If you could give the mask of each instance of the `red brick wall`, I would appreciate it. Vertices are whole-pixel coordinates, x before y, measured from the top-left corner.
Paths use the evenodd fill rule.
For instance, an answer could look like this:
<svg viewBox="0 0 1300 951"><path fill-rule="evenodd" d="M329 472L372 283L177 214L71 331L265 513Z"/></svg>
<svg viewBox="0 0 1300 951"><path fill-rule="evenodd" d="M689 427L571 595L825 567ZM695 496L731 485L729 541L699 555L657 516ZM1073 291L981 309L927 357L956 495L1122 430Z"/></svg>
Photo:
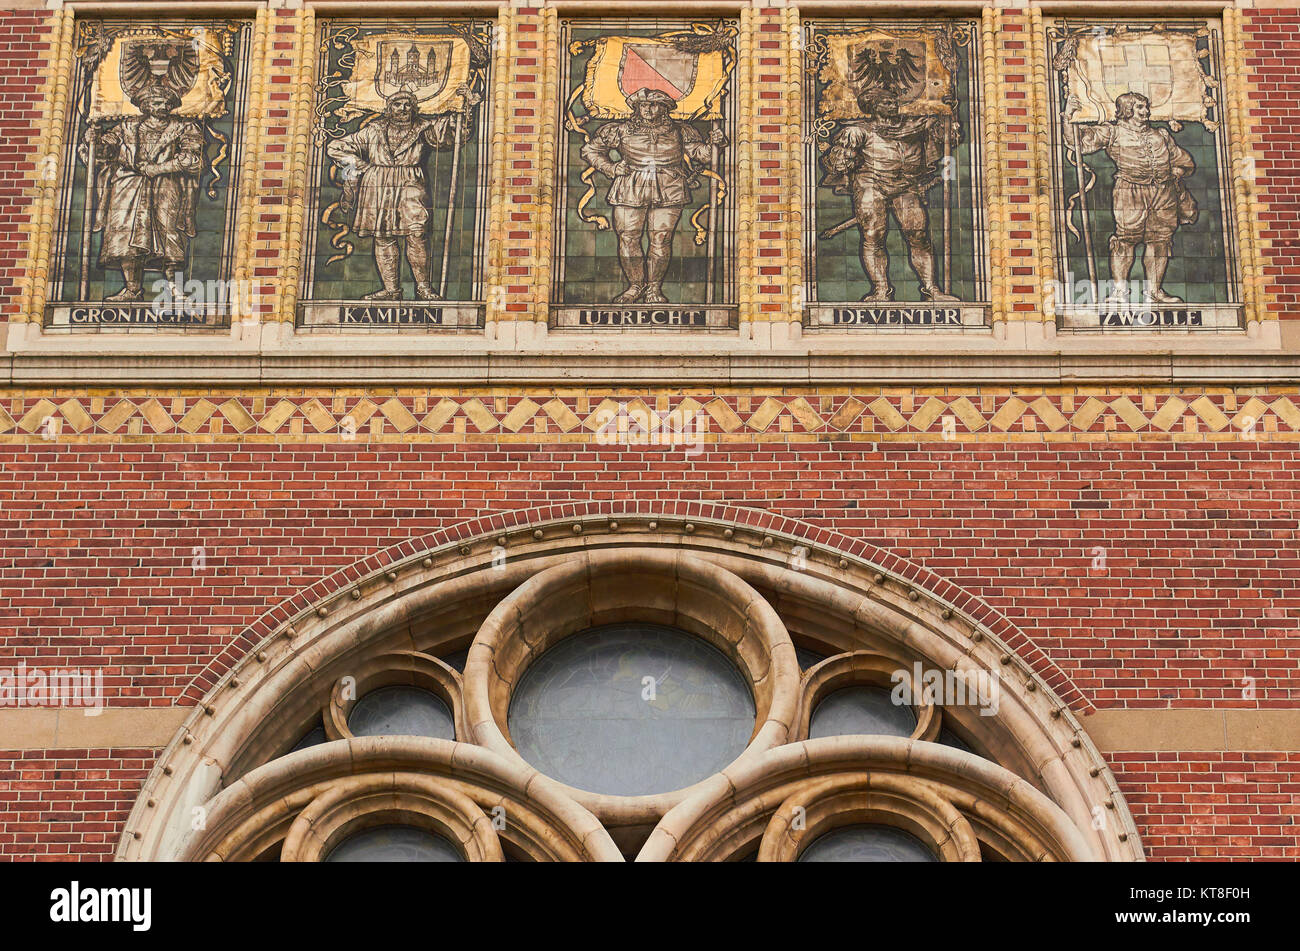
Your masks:
<svg viewBox="0 0 1300 951"><path fill-rule="evenodd" d="M558 501L715 500L777 512L861 538L916 562L991 602L1065 670L1088 701L1099 707L1295 707L1300 659L1296 443L1263 440L1250 443L1147 442L1080 444L1034 442L888 444L813 442L711 445L693 459L663 451L553 445L236 445L0 445L0 657L48 665L103 666L112 705L171 704L205 663L261 613L314 581L392 544L477 516ZM1297 754L1121 754L1111 759L1152 857L1300 857L1294 826ZM154 753L140 750L0 753L0 856L108 856ZM1300 102L1298 12L1247 11L1248 64L1255 74L1254 130L1262 146L1257 165L1274 293L1288 311L1295 303L1300 192L1293 167ZM0 13L0 72L7 92L0 106L0 322L15 309L14 283L25 257L31 184L37 169L34 125L48 72L48 13ZM269 136L284 135L292 58L284 12L277 21L267 115ZM256 221L271 236L289 201L287 181L271 160ZM531 141L511 140L511 195L536 186ZM512 68L533 77L540 57L535 31L522 30ZM510 270L512 296L530 294L525 247ZM535 128L534 102L510 103L516 131ZM513 211L510 226L524 230L533 212ZM205 548L205 569L192 568L194 547ZM774 64L761 60L755 76L767 82ZM1095 547L1105 549L1105 568L1092 568ZM1245 677L1254 678L1254 699L1241 695Z"/></svg>
<svg viewBox="0 0 1300 951"><path fill-rule="evenodd" d="M112 703L168 705L222 644L293 592L387 546L473 517L554 502L711 500L762 508L861 538L923 566L988 601L1048 653L1097 707L1294 706L1300 642L1294 618L1300 606L1300 537L1294 504L1300 490L1300 464L1292 442L1248 443L1018 444L736 444L707 446L694 458L664 450L572 445L260 445L0 446L0 505L8 516L0 541L0 652L39 664L104 664ZM192 569L193 547L205 548L206 568ZM1246 676L1255 678L1255 701L1241 698ZM1096 547L1104 548L1105 568L1092 568Z"/></svg>
<svg viewBox="0 0 1300 951"><path fill-rule="evenodd" d="M1266 272L1270 276L1267 292L1275 297L1284 319L1300 319L1296 295L1300 285L1300 177L1295 160L1296 140L1300 133L1300 11L1293 9L1243 10L1246 36L1246 65L1255 86L1249 113L1256 142L1256 179L1263 208Z"/></svg>
<svg viewBox="0 0 1300 951"><path fill-rule="evenodd" d="M0 325L17 309L17 279L21 276L29 239L33 183L41 172L41 159L37 155L38 123L47 90L44 81L47 76L51 43L50 13L44 11L0 11L0 75L3 79L4 95L0 100Z"/></svg>
<svg viewBox="0 0 1300 951"><path fill-rule="evenodd" d="M1300 642L1295 630L1300 542L1294 507L1300 472L1294 443L1149 443L1106 446L1026 444L738 444L708 447L694 459L667 450L555 445L97 446L0 446L0 506L6 514L0 550L0 654L36 665L104 665L110 704L166 704L246 624L301 588L385 547L470 518L562 500L662 501L714 500L763 508L861 538L930 569L984 598L1023 629L1097 706L1293 707ZM1293 801L1300 754L1131 754L1111 758L1154 858L1297 856ZM107 853L105 821L118 828L147 764L132 754L30 754L0 771L0 855L28 853L40 828L39 851L55 854L70 842L86 853ZM1244 676L1256 677L1256 700L1241 698ZM193 547L206 549L206 569L192 569ZM1106 548L1106 568L1092 569L1095 545Z"/></svg>
<svg viewBox="0 0 1300 951"><path fill-rule="evenodd" d="M1296 835L1300 814L1300 753L1181 753L1126 753L1109 756L1110 765L1134 815L1149 858L1172 860L1300 860L1300 836Z"/></svg>
<svg viewBox="0 0 1300 951"><path fill-rule="evenodd" d="M153 750L87 749L52 752L0 752L0 861L55 860L94 860L111 858L135 798L157 755Z"/></svg>

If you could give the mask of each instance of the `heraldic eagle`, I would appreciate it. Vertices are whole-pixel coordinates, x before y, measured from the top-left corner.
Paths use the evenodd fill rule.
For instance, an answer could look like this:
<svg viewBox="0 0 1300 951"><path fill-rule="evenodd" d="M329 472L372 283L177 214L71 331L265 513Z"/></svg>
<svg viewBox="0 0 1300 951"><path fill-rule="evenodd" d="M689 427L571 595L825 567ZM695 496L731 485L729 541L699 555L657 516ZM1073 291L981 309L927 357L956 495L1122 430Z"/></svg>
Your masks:
<svg viewBox="0 0 1300 951"><path fill-rule="evenodd" d="M137 102L147 90L159 87L167 89L180 99L194 86L200 67L199 53L192 43L161 38L149 38L124 42L120 63L120 79L122 88L131 102Z"/></svg>
<svg viewBox="0 0 1300 951"><path fill-rule="evenodd" d="M922 77L922 60L908 49L902 47L866 45L855 52L852 63L852 78L857 93L888 92L901 96Z"/></svg>

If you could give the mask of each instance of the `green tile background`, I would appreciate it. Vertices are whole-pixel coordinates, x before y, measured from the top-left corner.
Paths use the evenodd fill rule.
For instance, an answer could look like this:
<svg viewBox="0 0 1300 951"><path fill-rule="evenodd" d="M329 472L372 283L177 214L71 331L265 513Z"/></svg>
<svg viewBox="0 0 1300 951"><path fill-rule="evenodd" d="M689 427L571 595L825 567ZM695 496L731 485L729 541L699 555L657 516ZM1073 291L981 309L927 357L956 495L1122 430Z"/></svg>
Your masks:
<svg viewBox="0 0 1300 951"><path fill-rule="evenodd" d="M1166 291L1193 303L1231 303L1226 251L1221 218L1222 208L1218 154L1214 133L1200 123L1184 123L1181 130L1173 135L1175 142L1192 155L1197 170L1184 180L1197 201L1200 213L1195 225L1181 225L1173 236L1172 253L1164 284ZM1103 286L1111 280L1108 241L1115 228L1111 203L1115 166L1103 150L1083 157L1085 162L1098 178L1087 196L1098 279ZM1089 279L1084 241L1066 232L1063 237L1068 267L1075 282ZM1061 155L1065 194L1057 199L1064 204L1078 190L1078 175L1069 152ZM1139 245L1129 281L1146 280L1142 260L1143 246ZM1082 212L1076 205L1071 217L1074 227L1082 233ZM1154 128L1169 128L1166 122L1152 122Z"/></svg>
<svg viewBox="0 0 1300 951"><path fill-rule="evenodd" d="M1172 238L1172 254L1164 283L1165 290L1191 303L1233 303L1229 246L1223 227L1225 169L1221 169L1218 134L1201 123L1184 122L1178 132L1170 130L1176 143L1190 153L1196 165L1195 172L1184 180L1198 203L1199 215L1195 225L1180 225ZM1083 158L1097 178L1087 198L1098 281L1103 290L1111 280L1108 240L1114 230L1112 203L1115 167L1103 149ZM1060 280L1088 281L1086 249L1082 236L1076 238L1066 230L1057 235L1059 255L1064 257L1068 275L1060 275ZM1065 193L1055 197L1062 211L1078 188L1078 176L1072 153L1061 145L1055 160L1059 163L1061 187ZM1210 37L1200 35L1196 43L1215 76L1219 75L1213 56ZM1065 95L1065 73L1054 74L1055 110L1059 112ZM1143 246L1139 244L1129 281L1144 281ZM1082 213L1076 205L1069 215L1074 228L1082 234ZM1055 136L1067 134L1058 118ZM1168 122L1151 122L1153 128L1170 128ZM1052 56L1060 47L1060 40L1049 44Z"/></svg>
<svg viewBox="0 0 1300 951"><path fill-rule="evenodd" d="M205 135L205 164L196 205L196 236L190 241L190 260L185 272L186 281L216 281L230 279L221 270L222 247L226 239L225 226L228 205L235 196L230 186L237 156L235 145L236 84L232 81L227 94L225 116L207 123L228 139L227 153L219 170L219 178L211 171L210 162L220 152L220 144L210 135ZM55 300L77 301L80 291L82 232L86 199L86 170L83 162L73 162L67 217L62 226L66 233L63 280L55 289ZM97 262L103 232L91 231L88 292L90 300L100 300L121 290L124 285L120 269L100 267ZM237 63L245 56L248 36L246 30L237 33L227 65L233 74ZM80 142L84 124L75 108L71 111L70 128L74 149ZM143 282L147 294L162 275L160 271L145 270ZM208 190L216 180L215 198L208 198Z"/></svg>
<svg viewBox="0 0 1300 951"><path fill-rule="evenodd" d="M480 153L477 141L479 123L484 122L487 96L476 108L473 122L463 125L459 178L448 262L446 300L474 300L474 275L475 219L480 199L478 184ZM307 289L303 299L314 300L356 299L380 289L381 283L373 260L373 239L349 232L344 239L355 247L348 257L327 265L326 261L340 252L329 243L335 231L321 222L318 212L312 288ZM436 290L444 246L446 219L451 180L452 150L429 150L425 168L431 196L429 243L431 277ZM419 26L407 21L374 21L357 35L361 36L397 30L415 33L446 33L446 26ZM333 163L324 157L316 185L319 190L317 207L322 211L340 198L341 188L329 178ZM404 298L415 299L415 285L403 254L400 269ZM339 60L347 52L330 46L327 68L332 75L340 69ZM347 133L355 132L366 119L359 116L340 126ZM342 215L336 210L333 217L342 221Z"/></svg>

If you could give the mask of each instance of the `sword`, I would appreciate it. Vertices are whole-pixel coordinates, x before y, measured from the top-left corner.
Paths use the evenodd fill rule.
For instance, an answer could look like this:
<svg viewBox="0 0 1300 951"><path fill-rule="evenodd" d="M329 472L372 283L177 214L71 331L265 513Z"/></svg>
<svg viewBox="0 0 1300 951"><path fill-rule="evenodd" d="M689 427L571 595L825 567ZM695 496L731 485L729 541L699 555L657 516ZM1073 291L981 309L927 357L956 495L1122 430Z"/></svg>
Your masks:
<svg viewBox="0 0 1300 951"><path fill-rule="evenodd" d="M859 223L856 217L851 217L819 233L819 237L823 239L830 239L850 229L859 225Z"/></svg>
<svg viewBox="0 0 1300 951"><path fill-rule="evenodd" d="M826 229L819 233L819 237L824 240L833 238L846 231L859 225L857 217L850 217L833 226ZM938 182L938 176L930 175L925 177L918 179L915 188L922 196Z"/></svg>

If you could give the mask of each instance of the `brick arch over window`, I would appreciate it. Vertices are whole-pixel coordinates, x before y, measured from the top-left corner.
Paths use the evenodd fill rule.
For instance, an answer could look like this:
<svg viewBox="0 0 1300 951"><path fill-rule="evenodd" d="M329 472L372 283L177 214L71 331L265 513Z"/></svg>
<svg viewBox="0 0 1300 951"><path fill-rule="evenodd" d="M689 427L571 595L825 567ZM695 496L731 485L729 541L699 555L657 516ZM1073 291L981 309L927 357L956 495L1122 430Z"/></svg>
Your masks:
<svg viewBox="0 0 1300 951"><path fill-rule="evenodd" d="M575 525L596 528L612 519L655 521L665 534L683 534L685 526L717 525L745 535L769 537L787 553L800 546L813 550L824 550L917 590L988 632L1041 678L1071 710L1087 716L1097 708L1032 639L983 599L927 569L878 546L804 521L756 509L710 502L682 501L659 505L596 502L557 504L482 516L385 548L316 582L272 608L234 637L184 689L178 703L197 703L259 643L330 600L346 595L359 581L421 556L435 556L448 550L492 548L502 537L508 543L541 530L544 537L564 537Z"/></svg>
<svg viewBox="0 0 1300 951"><path fill-rule="evenodd" d="M1111 773L1066 700L1082 705L1077 690L1044 655L1000 615L963 590L879 548L796 521L752 510L704 504L634 509L612 506L561 506L489 517L390 548L320 582L279 606L240 635L190 688L198 705L158 761L127 823L118 858L177 857L185 819L196 806L229 801L246 776L253 785L274 771L330 695L330 683L370 657L464 649L483 640L510 600L557 570L580 579L604 577L602 564L647 571L657 562L670 578L686 570L717 574L717 588L747 591L750 602L770 601L784 638L819 640L835 652L876 651L894 670L919 659L937 670L993 671L1001 679L1001 704L995 715L952 710L979 752L951 751L953 775L977 776L986 755L997 761L1004 796L1041 797L1080 835L1050 855L1141 860L1142 850L1131 815ZM647 803L633 816L594 799L586 804L606 828L647 831L674 802ZM808 725L786 719L785 743L796 745ZM960 791L973 803L989 800L993 786ZM890 753L898 769L908 770L909 744ZM476 722L459 745L482 748ZM756 796L772 795L760 782Z"/></svg>

